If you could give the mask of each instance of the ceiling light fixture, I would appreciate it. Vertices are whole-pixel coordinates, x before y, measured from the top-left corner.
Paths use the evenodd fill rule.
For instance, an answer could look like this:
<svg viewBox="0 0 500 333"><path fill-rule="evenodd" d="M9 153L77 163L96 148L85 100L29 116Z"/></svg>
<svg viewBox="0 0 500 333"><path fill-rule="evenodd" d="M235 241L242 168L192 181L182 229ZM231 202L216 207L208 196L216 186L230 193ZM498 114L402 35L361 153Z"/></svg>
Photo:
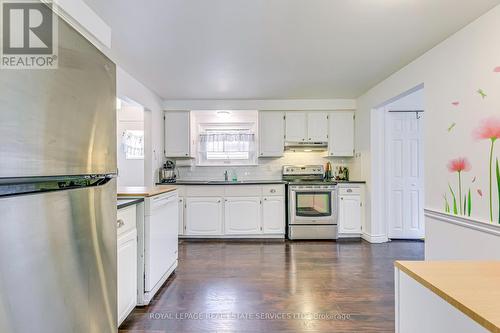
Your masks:
<svg viewBox="0 0 500 333"><path fill-rule="evenodd" d="M216 112L217 116L218 117L222 119L227 119L231 117L231 112L226 110L220 110Z"/></svg>

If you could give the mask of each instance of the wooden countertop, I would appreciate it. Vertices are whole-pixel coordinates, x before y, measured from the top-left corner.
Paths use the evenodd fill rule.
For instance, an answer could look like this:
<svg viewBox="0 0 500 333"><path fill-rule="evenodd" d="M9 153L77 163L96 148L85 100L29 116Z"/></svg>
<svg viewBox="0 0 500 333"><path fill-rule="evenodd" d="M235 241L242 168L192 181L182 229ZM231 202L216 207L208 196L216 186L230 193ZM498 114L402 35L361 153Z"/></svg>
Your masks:
<svg viewBox="0 0 500 333"><path fill-rule="evenodd" d="M177 187L172 185L156 185L158 186L146 187L135 186L117 187L117 197L149 197L177 190Z"/></svg>
<svg viewBox="0 0 500 333"><path fill-rule="evenodd" d="M406 261L396 261L395 266L426 287L491 332L500 332L500 261Z"/></svg>

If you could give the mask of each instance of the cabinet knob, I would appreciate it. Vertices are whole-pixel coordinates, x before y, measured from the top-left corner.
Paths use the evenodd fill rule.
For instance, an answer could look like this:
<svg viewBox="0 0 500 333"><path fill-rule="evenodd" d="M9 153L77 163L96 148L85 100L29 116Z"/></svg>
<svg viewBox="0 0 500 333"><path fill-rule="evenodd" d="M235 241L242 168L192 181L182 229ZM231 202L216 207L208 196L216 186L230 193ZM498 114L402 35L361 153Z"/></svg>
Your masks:
<svg viewBox="0 0 500 333"><path fill-rule="evenodd" d="M272 193L276 193L276 189L271 189L270 192Z"/></svg>
<svg viewBox="0 0 500 333"><path fill-rule="evenodd" d="M352 189L347 189L347 192L351 193L352 191Z"/></svg>
<svg viewBox="0 0 500 333"><path fill-rule="evenodd" d="M309 138L309 141L311 141L311 138Z"/></svg>
<svg viewBox="0 0 500 333"><path fill-rule="evenodd" d="M125 225L125 223L122 219L118 219L117 222L117 228L119 228Z"/></svg>

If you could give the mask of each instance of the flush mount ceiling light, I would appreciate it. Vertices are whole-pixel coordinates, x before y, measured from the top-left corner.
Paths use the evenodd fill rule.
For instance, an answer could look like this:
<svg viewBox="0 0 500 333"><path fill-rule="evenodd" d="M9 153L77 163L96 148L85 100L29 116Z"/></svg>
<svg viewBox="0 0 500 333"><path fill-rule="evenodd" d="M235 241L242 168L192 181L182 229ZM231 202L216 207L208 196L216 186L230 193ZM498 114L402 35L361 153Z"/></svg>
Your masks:
<svg viewBox="0 0 500 333"><path fill-rule="evenodd" d="M216 112L217 116L218 117L222 119L226 119L230 118L231 114L231 112L226 110L220 110Z"/></svg>

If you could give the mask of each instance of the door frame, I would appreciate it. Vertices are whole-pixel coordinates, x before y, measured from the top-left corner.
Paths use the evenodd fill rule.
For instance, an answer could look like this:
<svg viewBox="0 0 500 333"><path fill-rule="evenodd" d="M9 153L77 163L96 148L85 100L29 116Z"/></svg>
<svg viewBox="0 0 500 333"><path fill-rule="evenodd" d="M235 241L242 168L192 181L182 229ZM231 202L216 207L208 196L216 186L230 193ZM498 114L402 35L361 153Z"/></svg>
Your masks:
<svg viewBox="0 0 500 333"><path fill-rule="evenodd" d="M422 83L372 108L370 115L371 121L370 130L370 156L371 200L370 214L371 216L371 227L369 233L363 232L363 238L372 243L382 243L390 241L389 236L389 229L385 202L387 197L386 178L385 172L387 163L385 142L386 140L386 117L387 107L394 102L399 100L415 92L425 89L424 84ZM422 209L425 209L425 202L423 202ZM424 180L424 173L421 178Z"/></svg>

